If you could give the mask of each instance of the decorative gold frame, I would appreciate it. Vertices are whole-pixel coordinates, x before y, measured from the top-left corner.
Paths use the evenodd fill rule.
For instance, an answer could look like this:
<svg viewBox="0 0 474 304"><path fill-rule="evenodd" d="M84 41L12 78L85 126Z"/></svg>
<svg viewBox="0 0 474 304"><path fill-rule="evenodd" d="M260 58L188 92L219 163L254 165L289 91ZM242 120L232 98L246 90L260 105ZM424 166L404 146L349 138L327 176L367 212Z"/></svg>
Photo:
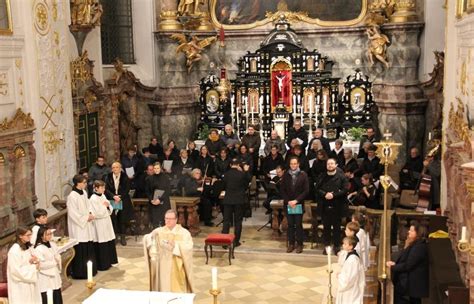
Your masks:
<svg viewBox="0 0 474 304"><path fill-rule="evenodd" d="M315 92L314 88L310 87L312 88L304 88L303 93L303 112L306 113L314 113L315 111L315 105L316 101L315 96Z"/></svg>
<svg viewBox="0 0 474 304"><path fill-rule="evenodd" d="M210 13L211 21L216 28L220 28L222 27L226 30L246 30L265 25L275 20L272 16L280 16L281 14L288 15L290 14L293 18L302 22L325 27L350 26L356 25L362 21L365 17L368 11L368 0L362 0L362 8L361 12L357 18L351 20L341 21L325 21L318 18L315 19L308 17L306 13L300 13L285 11L279 11L274 13L268 14L266 18L249 24L237 25L224 25L220 23L217 19L215 12L216 6L218 0L210 0Z"/></svg>
<svg viewBox="0 0 474 304"><path fill-rule="evenodd" d="M250 88L248 92L247 113L259 113L259 104L260 100L259 99L260 97L258 89L252 88Z"/></svg>
<svg viewBox="0 0 474 304"><path fill-rule="evenodd" d="M7 17L8 21L8 28L0 28L0 35L12 35L13 33L13 27L12 20L11 7L10 0L0 0L1 1L5 1Z"/></svg>

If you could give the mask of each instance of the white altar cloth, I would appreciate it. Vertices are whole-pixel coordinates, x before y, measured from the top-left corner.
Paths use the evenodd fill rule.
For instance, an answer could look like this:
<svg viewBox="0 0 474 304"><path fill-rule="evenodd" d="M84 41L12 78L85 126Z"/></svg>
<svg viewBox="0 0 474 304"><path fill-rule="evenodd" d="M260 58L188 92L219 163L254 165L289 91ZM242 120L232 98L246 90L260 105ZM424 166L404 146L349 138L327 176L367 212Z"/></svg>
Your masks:
<svg viewBox="0 0 474 304"><path fill-rule="evenodd" d="M120 304L122 303L127 304L131 303L136 304L193 304L195 294L194 294L163 292L136 291L130 290L124 290L100 288L85 300L82 304L98 304L111 303Z"/></svg>

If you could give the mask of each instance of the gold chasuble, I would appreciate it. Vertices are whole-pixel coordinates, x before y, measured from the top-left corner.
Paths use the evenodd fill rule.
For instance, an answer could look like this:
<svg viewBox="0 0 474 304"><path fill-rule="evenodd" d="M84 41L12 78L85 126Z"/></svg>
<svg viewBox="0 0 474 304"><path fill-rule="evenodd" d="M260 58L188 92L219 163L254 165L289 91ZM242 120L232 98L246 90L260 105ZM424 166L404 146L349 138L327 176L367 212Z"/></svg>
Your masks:
<svg viewBox="0 0 474 304"><path fill-rule="evenodd" d="M149 234L145 235L143 239L145 258L149 269L150 291L172 292L189 293L193 292L192 282L193 250L193 242L189 231L179 225L177 225L171 229L165 226L156 229Z"/></svg>

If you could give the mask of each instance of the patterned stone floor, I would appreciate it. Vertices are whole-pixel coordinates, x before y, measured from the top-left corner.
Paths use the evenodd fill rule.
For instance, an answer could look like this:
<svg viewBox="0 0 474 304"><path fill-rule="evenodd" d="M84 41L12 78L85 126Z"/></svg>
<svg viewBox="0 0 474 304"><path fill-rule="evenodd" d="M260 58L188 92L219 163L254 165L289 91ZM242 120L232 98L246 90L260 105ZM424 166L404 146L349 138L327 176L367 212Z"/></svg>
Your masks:
<svg viewBox="0 0 474 304"><path fill-rule="evenodd" d="M326 256L321 255L321 248L310 249L309 243L305 245L303 254L288 254L284 251L286 246L284 238L271 239L272 230L266 227L258 233L257 229L264 224L267 218L260 209L255 212L252 218L244 222L242 241L243 245L235 250L235 259L229 266L226 251L218 249L216 256L206 265L203 250L204 239L208 232L219 232L221 227L206 227L194 240L195 244L194 263L194 278L196 290L196 304L211 303L211 297L208 293L211 279L211 267L216 266L219 271L218 280L223 292L219 298L221 303L273 303L322 303L327 289ZM128 237L129 246L123 247L118 244L119 264L106 272L100 272L95 278L97 284L96 288L102 287L115 289L148 290L148 275L144 260L141 244L141 238ZM80 303L89 296L85 286L85 281L77 280L62 294L66 303Z"/></svg>

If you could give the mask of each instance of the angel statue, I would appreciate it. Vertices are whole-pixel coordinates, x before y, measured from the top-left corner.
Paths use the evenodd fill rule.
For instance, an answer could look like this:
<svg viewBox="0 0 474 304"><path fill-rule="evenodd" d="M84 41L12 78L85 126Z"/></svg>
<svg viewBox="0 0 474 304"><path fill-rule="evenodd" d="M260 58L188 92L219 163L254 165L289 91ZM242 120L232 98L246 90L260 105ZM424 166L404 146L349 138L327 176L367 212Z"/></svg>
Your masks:
<svg viewBox="0 0 474 304"><path fill-rule="evenodd" d="M217 37L214 36L203 39L200 40L197 36L192 36L191 40L187 41L185 34L172 34L171 38L178 41L181 44L176 48L176 53L183 52L186 57L186 65L188 69L188 74L191 70L194 62L198 61L202 58L201 53L204 48L210 45L214 42L217 41Z"/></svg>
<svg viewBox="0 0 474 304"><path fill-rule="evenodd" d="M185 15L189 15L193 16L198 15L199 11L199 5L205 5L204 0L180 0L178 6L178 11L179 15L183 16Z"/></svg>
<svg viewBox="0 0 474 304"><path fill-rule="evenodd" d="M369 41L369 45L367 53L370 64L373 65L376 59L383 63L387 69L390 65L387 60L387 56L386 52L387 46L390 42L389 38L384 34L381 33L379 26L374 24L375 25L370 25L367 29L367 33Z"/></svg>

